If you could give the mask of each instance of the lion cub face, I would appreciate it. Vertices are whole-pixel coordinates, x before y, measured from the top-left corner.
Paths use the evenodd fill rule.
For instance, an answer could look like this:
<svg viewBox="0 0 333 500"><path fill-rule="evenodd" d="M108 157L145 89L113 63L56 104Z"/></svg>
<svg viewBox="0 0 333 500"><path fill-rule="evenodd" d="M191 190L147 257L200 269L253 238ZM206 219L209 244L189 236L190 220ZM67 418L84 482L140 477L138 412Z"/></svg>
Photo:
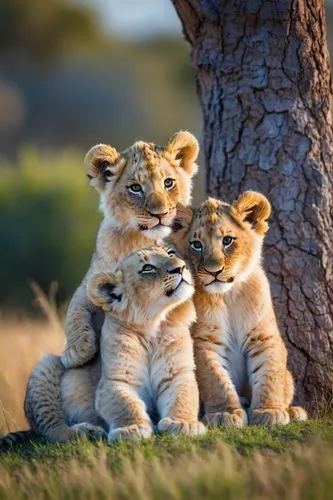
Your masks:
<svg viewBox="0 0 333 500"><path fill-rule="evenodd" d="M195 211L185 207L179 210L175 223L179 230L172 235L172 239L179 249L191 262L200 288L209 293L224 293L230 290L236 282L245 281L260 260L263 237L268 228L267 219L270 214L270 204L266 198L259 193L249 191L244 193L231 205L215 199L210 198L202 204L200 208Z"/></svg>
<svg viewBox="0 0 333 500"><path fill-rule="evenodd" d="M143 249L132 253L119 264L115 273L102 272L94 274L87 284L88 293L93 303L108 313L112 313L124 321L139 324L143 324L148 321L162 320L169 311L192 296L194 291L192 276L182 259L177 256L174 246L164 247L155 246L147 249Z"/></svg>
<svg viewBox="0 0 333 500"><path fill-rule="evenodd" d="M152 238L163 238L169 234L172 223L176 213L176 206L179 202L187 205L190 201L192 185L191 180L197 169L196 161L199 151L198 143L194 136L188 132L178 132L171 139L165 148L159 147L151 143L139 141L121 153L111 146L101 144L93 147L86 155L85 162L90 183L100 194L102 211L107 218L117 226L124 228L133 228Z"/></svg>

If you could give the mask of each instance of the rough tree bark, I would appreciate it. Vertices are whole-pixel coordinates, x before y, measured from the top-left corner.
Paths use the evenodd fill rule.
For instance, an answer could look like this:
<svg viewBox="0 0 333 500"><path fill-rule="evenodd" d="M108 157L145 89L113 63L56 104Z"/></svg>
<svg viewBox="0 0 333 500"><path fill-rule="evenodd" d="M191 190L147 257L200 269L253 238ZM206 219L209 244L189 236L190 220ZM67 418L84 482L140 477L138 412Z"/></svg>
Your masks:
<svg viewBox="0 0 333 500"><path fill-rule="evenodd" d="M333 288L332 259L333 237L333 157L332 90L323 0L172 0L183 26L184 35L191 47L191 56L196 75L198 93L204 118L204 151L207 169L207 189L210 194L230 201L247 188L264 192L272 202L273 212L266 244L265 267L269 274L277 314L289 351L289 364L297 382L297 400L313 411L333 401L333 324L332 319Z"/></svg>

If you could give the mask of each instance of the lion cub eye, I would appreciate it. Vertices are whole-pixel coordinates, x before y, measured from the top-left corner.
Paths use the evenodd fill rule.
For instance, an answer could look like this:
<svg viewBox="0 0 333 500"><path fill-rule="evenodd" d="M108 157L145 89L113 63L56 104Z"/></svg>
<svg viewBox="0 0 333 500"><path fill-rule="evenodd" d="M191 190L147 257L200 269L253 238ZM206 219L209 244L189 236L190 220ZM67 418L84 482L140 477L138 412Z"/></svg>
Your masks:
<svg viewBox="0 0 333 500"><path fill-rule="evenodd" d="M230 247L233 242L234 238L230 236L227 236L223 237L223 238L222 242L225 248Z"/></svg>
<svg viewBox="0 0 333 500"><path fill-rule="evenodd" d="M142 267L141 272L142 273L147 273L145 274L152 273L156 272L156 267L152 265L148 264L146 264Z"/></svg>
<svg viewBox="0 0 333 500"><path fill-rule="evenodd" d="M128 187L128 191L132 193L137 194L142 192L142 188L139 183L135 183L129 186Z"/></svg>
<svg viewBox="0 0 333 500"><path fill-rule="evenodd" d="M195 240L191 242L190 245L195 251L202 251L203 247L202 242L198 240Z"/></svg>
<svg viewBox="0 0 333 500"><path fill-rule="evenodd" d="M168 178L164 180L164 185L166 189L171 189L175 184L175 180L171 178Z"/></svg>

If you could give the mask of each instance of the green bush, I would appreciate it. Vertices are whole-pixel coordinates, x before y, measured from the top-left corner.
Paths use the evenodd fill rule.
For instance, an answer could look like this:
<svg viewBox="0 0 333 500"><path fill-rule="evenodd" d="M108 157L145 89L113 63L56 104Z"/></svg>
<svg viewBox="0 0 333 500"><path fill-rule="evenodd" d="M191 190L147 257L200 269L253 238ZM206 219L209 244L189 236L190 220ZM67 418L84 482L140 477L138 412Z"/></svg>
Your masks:
<svg viewBox="0 0 333 500"><path fill-rule="evenodd" d="M83 165L83 152L71 151L54 154L41 154L31 148L25 148L19 153L17 165L0 164L1 173L0 194L0 301L2 308L23 308L32 307L33 297L29 283L34 280L47 292L52 282L56 280L59 284L59 300L68 299L88 268L101 216L98 212L98 198L96 193L89 187Z"/></svg>

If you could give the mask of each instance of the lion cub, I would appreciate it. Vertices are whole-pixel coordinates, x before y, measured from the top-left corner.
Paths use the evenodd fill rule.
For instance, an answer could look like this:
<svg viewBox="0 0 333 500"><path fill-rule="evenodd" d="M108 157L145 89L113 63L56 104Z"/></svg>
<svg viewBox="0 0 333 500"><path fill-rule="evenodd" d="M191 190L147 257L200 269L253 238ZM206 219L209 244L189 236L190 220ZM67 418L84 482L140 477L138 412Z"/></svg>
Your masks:
<svg viewBox="0 0 333 500"><path fill-rule="evenodd" d="M131 252L148 246L170 234L178 202L186 205L190 202L193 176L197 171L196 161L199 151L199 146L195 137L187 131L180 131L171 138L164 148L140 140L121 153L111 146L100 144L93 147L87 154L85 160L86 169L91 186L95 188L100 196L100 204L104 217L97 236L96 249L86 276L75 292L69 305L65 325L67 344L61 360L66 369L81 366L92 360L98 350L99 341L98 336L102 319L97 308L93 306L86 293L86 284L90 274L111 266L116 266L119 261ZM170 319L170 327L179 327L176 317ZM183 305L190 310L191 306Z"/></svg>
<svg viewBox="0 0 333 500"><path fill-rule="evenodd" d="M209 198L198 210L184 209L176 222L179 229L172 238L181 253L191 261L196 277L196 289L194 300L198 319L192 330L200 395L205 407L205 422L210 425L241 426L249 421L254 424L286 424L291 420L305 420L307 416L304 409L290 406L294 395L293 378L287 367L287 351L278 328L273 308L268 280L261 265L261 255L264 236L268 229L267 221L271 210L270 203L262 194L247 191L231 204ZM243 407L249 405L248 415Z"/></svg>
<svg viewBox="0 0 333 500"><path fill-rule="evenodd" d="M174 248L153 247L135 252L128 256L114 272L100 272L92 276L87 283L87 291L91 301L106 313L101 336L101 378L96 391L96 409L107 423L109 428L108 438L110 441L125 438L136 439L149 437L153 431L152 415L157 413L160 419L156 428L176 434L183 433L193 435L202 434L205 430L204 424L198 422L199 400L198 390L195 375L191 335L176 334L168 337L161 335L160 325L170 311L178 305L188 300L193 294L192 278L183 260L176 256Z"/></svg>

